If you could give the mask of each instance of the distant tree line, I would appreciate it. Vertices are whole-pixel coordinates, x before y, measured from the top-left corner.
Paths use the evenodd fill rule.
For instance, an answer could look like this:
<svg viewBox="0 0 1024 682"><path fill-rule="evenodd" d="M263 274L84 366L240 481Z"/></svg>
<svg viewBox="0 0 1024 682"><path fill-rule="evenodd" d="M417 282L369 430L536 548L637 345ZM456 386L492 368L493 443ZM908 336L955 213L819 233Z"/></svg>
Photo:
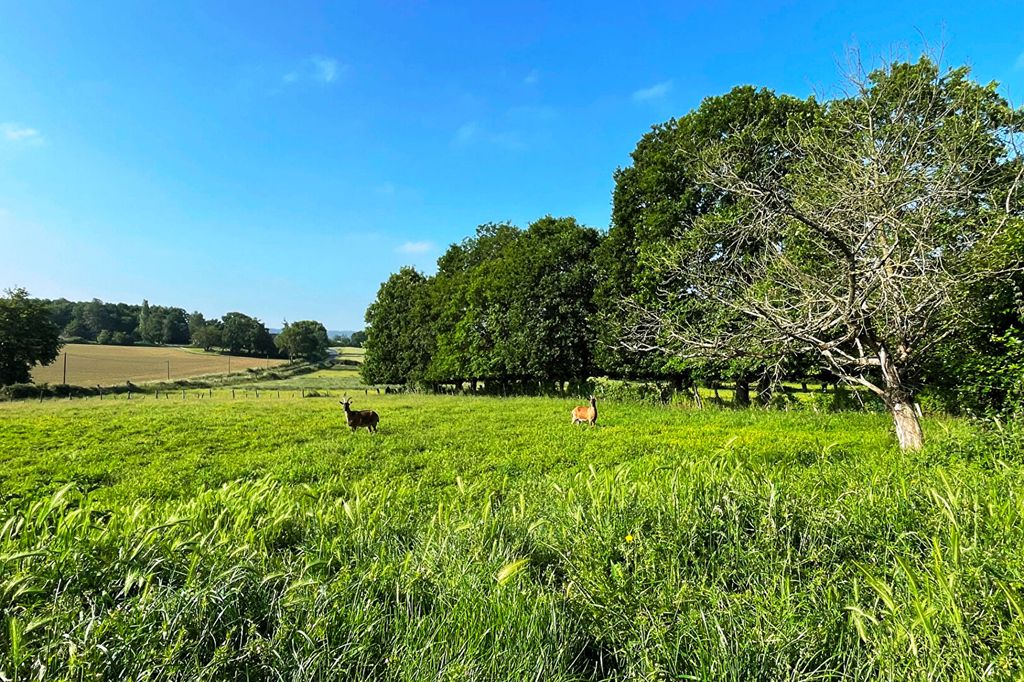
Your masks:
<svg viewBox="0 0 1024 682"><path fill-rule="evenodd" d="M357 331L349 335L336 335L332 340L332 345L343 347L349 347L360 348L365 343L367 335L365 331Z"/></svg>
<svg viewBox="0 0 1024 682"><path fill-rule="evenodd" d="M183 308L152 305L145 299L141 305L104 302L98 299L81 303L58 299L41 301L51 321L65 341L80 341L116 345L148 344L153 345L194 345L207 350L220 349L234 354L316 360L325 358L327 354L326 329L317 321L302 321L286 325L276 339L259 319L237 312L229 312L220 318L207 319L199 312L187 313Z"/></svg>
<svg viewBox="0 0 1024 682"><path fill-rule="evenodd" d="M524 229L505 224L480 226L475 236L448 248L432 277L405 267L385 281L367 312L365 380L375 383L486 383L491 387L539 390L600 375L666 381L681 387L730 383L738 403L769 400L782 379L844 381L877 398L892 414L902 447L920 447L921 429L913 405L925 394L951 410L976 413L1019 408L1024 400L1024 203L1021 198L1024 161L1020 146L1024 117L989 85L973 82L966 67L943 70L925 56L915 63L892 63L870 73L852 72L844 94L828 102L790 97L747 85L705 100L696 110L653 127L638 143L629 166L616 170L611 225L606 234L580 225L572 218L545 217Z"/></svg>

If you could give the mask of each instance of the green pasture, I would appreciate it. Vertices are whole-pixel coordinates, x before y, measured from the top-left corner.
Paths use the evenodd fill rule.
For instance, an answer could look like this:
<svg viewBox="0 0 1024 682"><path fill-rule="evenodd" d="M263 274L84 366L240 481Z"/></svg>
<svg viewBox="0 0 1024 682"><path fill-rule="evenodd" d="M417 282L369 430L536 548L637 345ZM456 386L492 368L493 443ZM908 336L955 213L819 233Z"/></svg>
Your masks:
<svg viewBox="0 0 1024 682"><path fill-rule="evenodd" d="M906 455L896 449L884 414L669 408L603 401L598 428L569 425L574 400L355 394L355 407L381 413L380 433L348 432L338 399L266 397L52 401L0 404L0 674L8 679L118 679L653 680L1016 679L1024 670L1024 480L1020 445L1014 431L983 432L961 420L927 418L925 451Z"/></svg>

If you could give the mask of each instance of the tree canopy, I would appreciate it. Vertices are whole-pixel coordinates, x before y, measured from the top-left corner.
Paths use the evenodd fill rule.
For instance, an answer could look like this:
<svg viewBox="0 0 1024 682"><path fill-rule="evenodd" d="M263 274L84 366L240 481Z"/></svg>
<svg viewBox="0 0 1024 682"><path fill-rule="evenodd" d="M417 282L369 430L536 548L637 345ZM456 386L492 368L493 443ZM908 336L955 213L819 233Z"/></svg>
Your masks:
<svg viewBox="0 0 1024 682"><path fill-rule="evenodd" d="M750 168L751 150L761 148L757 131L741 130L738 135L705 147L698 156L703 181L731 197L731 205L693 220L689 233L659 263L664 292L655 305L638 304L643 320L635 330L643 344L688 357L757 357L767 350L782 357L811 351L842 379L878 395L892 412L901 447L920 448L922 433L912 402L929 359L963 321L970 305L966 289L1019 268L1021 255L1020 184L1023 164L1015 149L1020 133L1020 117L994 89L971 81L966 67L943 72L930 59L911 64L894 64L850 79L850 95L829 102L822 116L800 122L772 139L774 162ZM672 309L678 299L696 301L715 312L709 316L677 316ZM746 321L740 329L715 324L724 317Z"/></svg>
<svg viewBox="0 0 1024 682"><path fill-rule="evenodd" d="M0 385L30 382L32 367L36 364L48 365L56 359L62 345L59 336L59 328L52 322L46 302L30 298L27 291L21 287L10 290L6 290L4 296L0 297Z"/></svg>
<svg viewBox="0 0 1024 682"><path fill-rule="evenodd" d="M326 328L319 322L307 320L286 324L283 329L274 340L276 347L290 359L303 359L311 362L326 359L328 355L329 342Z"/></svg>
<svg viewBox="0 0 1024 682"><path fill-rule="evenodd" d="M524 230L509 224L488 224L444 253L432 278L406 269L386 281L370 310L365 377L372 381L543 386L602 374L686 383L732 381L740 404L756 380L761 398L784 378L841 380L874 395L891 411L901 446L918 448L922 435L913 404L924 389L958 409L1000 410L1024 402L1024 385L1010 369L1024 366L1024 304L1021 131L1024 115L998 94L996 85L974 82L967 67L944 69L925 56L916 62L887 64L870 73L855 72L841 95L827 101L804 100L746 85L704 100L696 110L653 127L638 143L628 166L615 171L611 228L603 235L568 218L544 217Z"/></svg>

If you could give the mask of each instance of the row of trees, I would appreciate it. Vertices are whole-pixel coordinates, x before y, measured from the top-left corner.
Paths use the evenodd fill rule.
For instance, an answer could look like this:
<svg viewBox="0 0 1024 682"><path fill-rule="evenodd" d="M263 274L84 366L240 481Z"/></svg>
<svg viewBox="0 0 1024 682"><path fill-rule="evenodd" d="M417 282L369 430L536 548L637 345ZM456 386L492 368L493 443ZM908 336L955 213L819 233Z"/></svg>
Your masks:
<svg viewBox="0 0 1024 682"><path fill-rule="evenodd" d="M411 268L404 268L384 283L366 315L368 330L363 377L371 383L440 383L485 381L492 386L580 381L594 373L593 314L594 252L601 240L597 230L580 226L574 219L545 217L522 230L507 224L481 225L475 236L449 248L438 262L438 273L429 279Z"/></svg>
<svg viewBox="0 0 1024 682"><path fill-rule="evenodd" d="M995 84L976 84L966 68L942 70L926 56L915 63L892 63L869 74L853 71L842 94L826 102L778 95L748 86L705 100L696 111L654 127L638 144L629 167L616 171L611 228L604 236L567 218L544 218L523 231L508 225L488 225L441 257L433 278L405 268L385 282L367 312L366 379L377 382L558 382L596 375L669 379L679 385L731 381L742 403L755 385L763 397L778 380L827 374L875 394L891 412L902 447L919 448L922 433L913 405L924 388L958 409L1001 409L1024 400L1020 370L1024 357L1021 271L1024 231L1020 190L1024 167L1019 151L1024 115L999 96Z"/></svg>
<svg viewBox="0 0 1024 682"><path fill-rule="evenodd" d="M320 322L302 321L286 326L276 338L259 319L237 312L226 313L222 318L207 320L201 312L186 313L182 308L151 305L145 299L141 305L109 303L96 299L86 302L72 302L65 299L42 301L49 313L51 321L65 339L91 341L103 344L122 345L144 344L194 345L209 350L219 348L234 354L282 356L314 360L326 358L328 344L326 330ZM359 345L365 338L365 332L356 332L342 345Z"/></svg>
<svg viewBox="0 0 1024 682"><path fill-rule="evenodd" d="M0 386L31 381L31 369L37 364L47 365L56 359L63 344L62 334L74 333L73 338L93 338L99 342L132 343L137 336L149 343L193 343L207 350L219 348L234 354L281 357L297 360L317 361L327 359L329 344L325 327L316 321L286 322L282 331L274 337L259 319L235 312L228 313L220 319L208 320L198 311L186 316L182 309L151 306L145 300L141 306L103 303L97 300L76 304L65 300L51 301L31 298L24 288L15 288L4 292L0 299Z"/></svg>

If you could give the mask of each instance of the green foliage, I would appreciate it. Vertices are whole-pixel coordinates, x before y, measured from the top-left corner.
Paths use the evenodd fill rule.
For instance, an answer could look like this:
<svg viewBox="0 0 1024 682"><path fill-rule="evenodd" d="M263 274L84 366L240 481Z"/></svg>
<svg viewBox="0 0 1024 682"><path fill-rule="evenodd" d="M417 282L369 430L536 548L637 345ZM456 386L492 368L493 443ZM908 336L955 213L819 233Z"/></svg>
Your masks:
<svg viewBox="0 0 1024 682"><path fill-rule="evenodd" d="M429 281L413 268L404 267L382 284L375 299L366 312L366 359L362 367L363 379L370 384L397 384L414 383L423 379L429 362L433 340L433 328L429 298Z"/></svg>
<svg viewBox="0 0 1024 682"><path fill-rule="evenodd" d="M326 359L329 345L326 328L319 322L305 320L285 325L281 333L275 338L274 342L278 350L290 359L303 359L311 362Z"/></svg>
<svg viewBox="0 0 1024 682"><path fill-rule="evenodd" d="M345 336L337 335L332 341L332 345L342 347L357 348L361 348L367 339L367 335L365 331L356 331L350 336Z"/></svg>
<svg viewBox="0 0 1024 682"><path fill-rule="evenodd" d="M223 335L223 324L219 321L206 322L200 326L196 327L192 334L192 340L193 344L208 351L215 347L220 347L224 344Z"/></svg>
<svg viewBox="0 0 1024 682"><path fill-rule="evenodd" d="M506 389L511 383L552 386L565 381L579 381L590 375L593 368L592 293L595 277L592 254L600 239L597 231L578 225L574 219L546 217L532 223L525 231L506 224L480 226L475 237L453 246L439 259L438 275L428 279L407 268L386 281L367 313L368 331L364 376L369 383L454 383L486 381L491 388Z"/></svg>
<svg viewBox="0 0 1024 682"><path fill-rule="evenodd" d="M31 369L37 363L47 365L55 360L62 345L59 336L59 328L52 322L47 305L39 300L29 298L28 292L23 287L6 291L4 296L0 297L0 386L29 382Z"/></svg>
<svg viewBox="0 0 1024 682"><path fill-rule="evenodd" d="M244 354L260 356L277 354L277 349L268 330L260 320L238 312L229 312L223 316L220 330L221 336L221 344L232 354Z"/></svg>
<svg viewBox="0 0 1024 682"><path fill-rule="evenodd" d="M658 125L642 137L631 154L632 164L616 171L611 227L596 256L600 276L594 296L600 319L597 347L602 370L613 375L655 378L672 376L701 375L704 379L753 381L762 370L759 361L732 358L725 362L687 360L680 362L662 352L640 354L623 349L623 343L636 319L621 303L625 297L644 304L653 301L662 285L660 259L669 243L676 249L685 248L694 220L710 213L728 211L733 203L728 194L702 177L700 150L741 134L748 145L748 174L770 165L778 170L780 154L777 138L795 122L813 119L821 109L813 99L802 100L749 86L740 86L721 96L705 98L698 109ZM687 316L717 314L685 296L687 283L676 281L672 286L681 292L664 314ZM734 319L719 318L718 323L726 327L737 325Z"/></svg>
<svg viewBox="0 0 1024 682"><path fill-rule="evenodd" d="M80 401L0 406L0 551L0 671L8 678L106 678L462 679L970 680L986 669L994 679L1013 679L1024 672L1021 601L1024 532L1019 522L1024 442L1011 431L975 433L961 421L935 421L948 434L911 456L889 448L887 419L881 415L679 410L604 402L598 429L572 429L566 400L371 396L361 406L381 413L380 435L349 435L335 400Z"/></svg>

